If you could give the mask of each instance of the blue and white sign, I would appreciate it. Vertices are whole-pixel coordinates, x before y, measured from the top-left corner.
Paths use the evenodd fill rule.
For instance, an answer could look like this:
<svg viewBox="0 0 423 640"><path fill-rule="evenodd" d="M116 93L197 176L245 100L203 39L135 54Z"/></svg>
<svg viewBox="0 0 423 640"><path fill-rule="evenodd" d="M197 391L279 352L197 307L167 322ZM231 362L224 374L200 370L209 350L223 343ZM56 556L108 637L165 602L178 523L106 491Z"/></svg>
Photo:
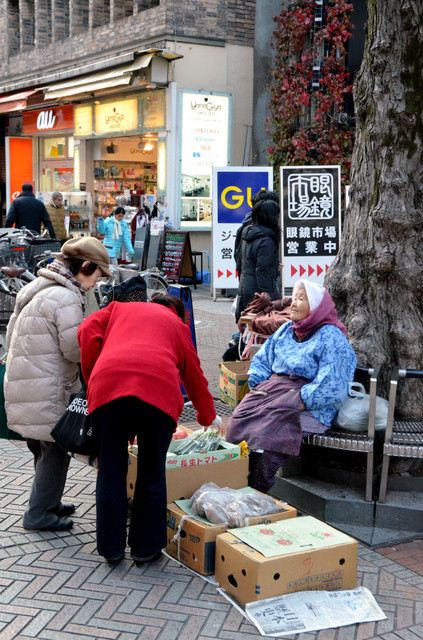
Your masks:
<svg viewBox="0 0 423 640"><path fill-rule="evenodd" d="M213 167L213 210L212 231L213 253L213 289L238 288L238 282L234 254L236 232L242 223L245 217L252 209L252 197L259 191L263 189L271 190L273 186L273 169L269 167Z"/></svg>

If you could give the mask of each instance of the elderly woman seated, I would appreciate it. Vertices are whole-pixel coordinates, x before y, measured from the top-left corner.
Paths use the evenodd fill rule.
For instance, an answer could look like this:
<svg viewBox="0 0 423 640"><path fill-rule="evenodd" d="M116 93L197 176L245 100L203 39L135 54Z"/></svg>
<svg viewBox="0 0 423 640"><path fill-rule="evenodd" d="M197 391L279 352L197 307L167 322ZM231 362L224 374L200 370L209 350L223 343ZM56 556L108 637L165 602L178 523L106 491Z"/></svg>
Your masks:
<svg viewBox="0 0 423 640"><path fill-rule="evenodd" d="M340 405L347 397L348 383L352 381L357 363L356 356L346 337L346 328L339 320L332 300L327 290L320 286L306 280L299 280L294 287L290 321L286 323L271 336L252 360L249 381L250 391L235 410L227 426L226 439L231 443L247 442L250 450L250 463L249 486L266 493L273 486L278 468L287 462L290 456L299 454L303 437L311 433L324 433L331 425Z"/></svg>

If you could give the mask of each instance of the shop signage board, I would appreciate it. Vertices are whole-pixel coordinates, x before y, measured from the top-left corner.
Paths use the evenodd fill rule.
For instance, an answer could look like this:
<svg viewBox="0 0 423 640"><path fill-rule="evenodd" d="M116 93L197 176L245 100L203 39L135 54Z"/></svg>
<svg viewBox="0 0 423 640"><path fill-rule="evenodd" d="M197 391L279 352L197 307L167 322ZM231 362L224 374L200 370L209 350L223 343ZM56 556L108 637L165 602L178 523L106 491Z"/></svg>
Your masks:
<svg viewBox="0 0 423 640"><path fill-rule="evenodd" d="M144 92L140 96L142 129L145 130L157 131L165 128L166 122L166 95L164 91L160 90Z"/></svg>
<svg viewBox="0 0 423 640"><path fill-rule="evenodd" d="M194 270L189 233L185 231L181 231L165 230L164 235L164 239L162 253L160 263L160 269L163 275L165 275L169 281L180 282L181 277L194 278L195 273Z"/></svg>
<svg viewBox="0 0 423 640"><path fill-rule="evenodd" d="M230 142L232 98L231 94L216 93L201 91L192 91L182 90L180 94L180 129L181 133L180 146L181 159L180 164L180 195L181 209L180 213L181 227L188 227L198 229L210 229L212 214L211 187L211 170L213 166L227 166L230 162Z"/></svg>
<svg viewBox="0 0 423 640"><path fill-rule="evenodd" d="M272 190L273 186L273 167L213 167L213 217L212 228L213 258L212 285L214 290L218 289L237 288L239 284L234 255L236 233L246 216L252 209L251 198L262 189Z"/></svg>
<svg viewBox="0 0 423 640"><path fill-rule="evenodd" d="M74 129L73 109L73 105L64 105L66 106L54 107L47 109L31 111L27 111L22 114L22 126L23 134L46 132L60 130Z"/></svg>
<svg viewBox="0 0 423 640"><path fill-rule="evenodd" d="M325 275L338 252L341 238L341 205L340 201L341 189L340 166L294 166L280 168L281 200L283 227L282 247L283 251L283 289L291 288L301 276L322 285Z"/></svg>
<svg viewBox="0 0 423 640"><path fill-rule="evenodd" d="M5 137L6 164L6 210L8 210L12 201L20 194L23 183L31 183L34 189L33 174L33 155L32 146L33 142L32 138L16 137Z"/></svg>
<svg viewBox="0 0 423 640"><path fill-rule="evenodd" d="M136 130L138 126L138 100L135 98L133 99L95 104L95 133L98 135Z"/></svg>
<svg viewBox="0 0 423 640"><path fill-rule="evenodd" d="M93 131L93 105L90 104L86 105L79 105L75 107L74 112L74 128L75 136L82 136L91 135Z"/></svg>

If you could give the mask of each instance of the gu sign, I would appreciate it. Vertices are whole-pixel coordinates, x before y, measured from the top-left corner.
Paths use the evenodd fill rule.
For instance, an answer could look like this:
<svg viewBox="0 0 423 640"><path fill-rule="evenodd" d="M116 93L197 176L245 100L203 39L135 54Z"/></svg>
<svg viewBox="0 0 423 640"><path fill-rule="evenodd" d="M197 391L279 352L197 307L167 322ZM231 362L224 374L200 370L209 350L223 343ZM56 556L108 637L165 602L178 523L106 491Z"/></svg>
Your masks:
<svg viewBox="0 0 423 640"><path fill-rule="evenodd" d="M73 129L73 105L65 105L67 106L56 107L49 109L29 111L23 113L23 134L31 134L53 130L57 131L60 130Z"/></svg>

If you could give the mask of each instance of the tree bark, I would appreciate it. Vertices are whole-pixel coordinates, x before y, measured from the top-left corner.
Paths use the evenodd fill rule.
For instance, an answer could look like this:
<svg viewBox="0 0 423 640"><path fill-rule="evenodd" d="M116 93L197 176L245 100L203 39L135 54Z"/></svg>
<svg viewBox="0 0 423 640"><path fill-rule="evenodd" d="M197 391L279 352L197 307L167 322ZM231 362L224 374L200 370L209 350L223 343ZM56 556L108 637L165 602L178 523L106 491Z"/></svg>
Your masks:
<svg viewBox="0 0 423 640"><path fill-rule="evenodd" d="M364 59L354 87L354 94L357 123L356 139L352 161L350 205L346 213L342 244L338 255L326 277L326 284L348 329L349 338L356 352L359 364L363 366L380 365L383 369L385 387L393 366L397 365L403 368L423 368L423 121L423 92L422 71L423 49L423 0L368 0L369 17ZM411 418L423 416L423 383L418 380L408 380L399 386L397 406L401 415Z"/></svg>

